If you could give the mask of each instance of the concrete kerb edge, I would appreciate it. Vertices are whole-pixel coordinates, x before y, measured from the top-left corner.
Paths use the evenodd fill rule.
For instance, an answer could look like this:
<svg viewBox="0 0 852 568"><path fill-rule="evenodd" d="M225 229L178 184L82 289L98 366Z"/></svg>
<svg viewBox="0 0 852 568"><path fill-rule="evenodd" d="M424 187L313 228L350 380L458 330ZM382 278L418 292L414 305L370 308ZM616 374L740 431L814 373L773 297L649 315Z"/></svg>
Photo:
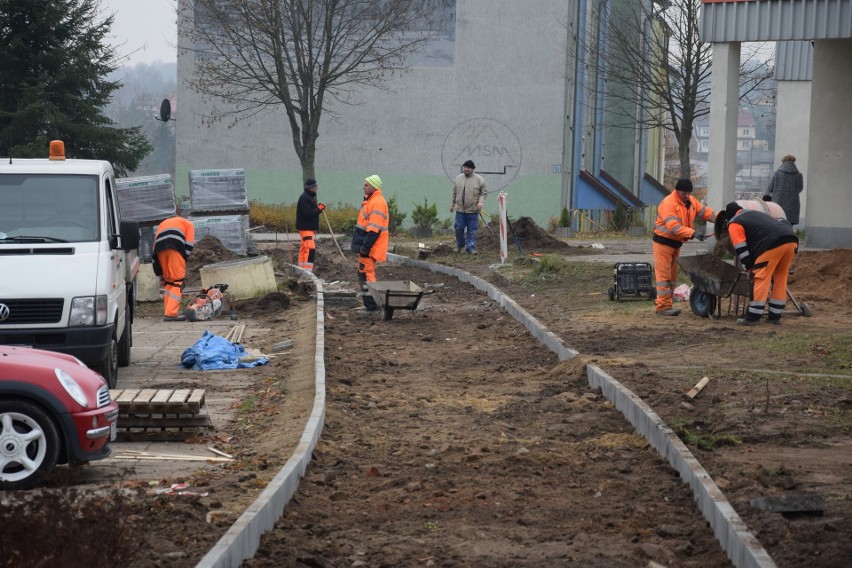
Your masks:
<svg viewBox="0 0 852 568"><path fill-rule="evenodd" d="M270 530L281 516L285 507L297 489L310 461L312 453L319 439L324 423L326 395L324 357L324 296L322 282L310 272L293 266L292 270L299 276L311 279L316 287L317 295L316 322L315 381L314 403L307 423L294 453L263 491L196 566L200 568L237 568L244 560L252 557L259 546L262 534Z"/></svg>
<svg viewBox="0 0 852 568"><path fill-rule="evenodd" d="M775 568L776 564L738 515L708 473L685 445L654 411L640 398L597 366L588 364L587 375L590 386L594 388L600 387L604 397L613 404L660 455L664 457L679 474L682 480L689 485L700 510L713 529L715 536L733 564L739 568ZM452 276L484 292L523 325L561 360L572 358L580 353L570 347L511 299L489 283L460 269L388 253L388 261L422 268Z"/></svg>

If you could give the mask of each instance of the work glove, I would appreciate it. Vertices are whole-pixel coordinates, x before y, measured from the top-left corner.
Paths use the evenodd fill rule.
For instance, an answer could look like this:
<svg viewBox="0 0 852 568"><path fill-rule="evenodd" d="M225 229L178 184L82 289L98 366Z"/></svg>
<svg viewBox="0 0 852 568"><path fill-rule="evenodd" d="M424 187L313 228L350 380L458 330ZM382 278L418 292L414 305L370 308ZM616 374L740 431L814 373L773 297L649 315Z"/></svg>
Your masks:
<svg viewBox="0 0 852 568"><path fill-rule="evenodd" d="M326 208L325 204L321 203L318 204L318 208L321 212L322 211Z"/></svg>
<svg viewBox="0 0 852 568"><path fill-rule="evenodd" d="M366 232L366 234L363 242L359 250L359 255L363 257L369 256L370 251L372 247L378 239L380 233L372 231Z"/></svg>
<svg viewBox="0 0 852 568"><path fill-rule="evenodd" d="M705 234L697 232L695 232L693 236L693 237L699 241L703 242L704 241L706 237Z"/></svg>
<svg viewBox="0 0 852 568"><path fill-rule="evenodd" d="M768 194L762 196L763 201L770 202L772 201L772 196Z"/></svg>

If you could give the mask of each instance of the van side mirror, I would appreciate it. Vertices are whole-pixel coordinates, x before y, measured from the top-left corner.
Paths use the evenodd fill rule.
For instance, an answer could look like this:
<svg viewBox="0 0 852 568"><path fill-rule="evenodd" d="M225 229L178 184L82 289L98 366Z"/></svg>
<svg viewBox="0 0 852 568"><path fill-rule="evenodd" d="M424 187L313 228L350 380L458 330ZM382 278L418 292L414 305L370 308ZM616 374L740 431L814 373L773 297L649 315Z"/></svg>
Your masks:
<svg viewBox="0 0 852 568"><path fill-rule="evenodd" d="M120 225L119 235L113 235L110 239L110 248L121 250L137 250L140 242L140 233L138 221L121 220Z"/></svg>

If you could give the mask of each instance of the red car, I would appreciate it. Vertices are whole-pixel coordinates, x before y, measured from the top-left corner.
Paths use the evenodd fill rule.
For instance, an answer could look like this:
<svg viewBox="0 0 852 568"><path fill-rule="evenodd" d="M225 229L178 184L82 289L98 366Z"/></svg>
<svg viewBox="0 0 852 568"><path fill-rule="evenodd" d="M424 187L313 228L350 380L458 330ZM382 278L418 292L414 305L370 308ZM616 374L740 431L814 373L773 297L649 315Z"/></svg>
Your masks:
<svg viewBox="0 0 852 568"><path fill-rule="evenodd" d="M111 399L106 381L73 356L29 348L0 346L0 489L18 489L33 487L58 463L80 464L110 456L109 442L115 439L118 405Z"/></svg>

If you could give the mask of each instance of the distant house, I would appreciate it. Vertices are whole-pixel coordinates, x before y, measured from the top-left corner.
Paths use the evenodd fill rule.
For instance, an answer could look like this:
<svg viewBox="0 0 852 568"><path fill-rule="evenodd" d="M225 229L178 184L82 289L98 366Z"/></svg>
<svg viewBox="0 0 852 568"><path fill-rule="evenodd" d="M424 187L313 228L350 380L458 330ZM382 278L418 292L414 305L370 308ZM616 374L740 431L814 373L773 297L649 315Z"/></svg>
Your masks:
<svg viewBox="0 0 852 568"><path fill-rule="evenodd" d="M735 186L736 198L749 198L756 197L763 192L773 171L774 154L769 148L769 141L757 138L758 128L753 114L747 109L741 109L738 113L737 140L736 144L737 156ZM707 163L710 145L710 134L709 121L705 120L694 126L694 151L692 155L697 172L705 172L709 168Z"/></svg>
<svg viewBox="0 0 852 568"><path fill-rule="evenodd" d="M737 151L750 151L753 147L753 143L756 136L756 123L751 112L746 109L740 109L738 114L737 139Z"/></svg>
<svg viewBox="0 0 852 568"><path fill-rule="evenodd" d="M737 134L737 152L750 151L759 147L766 148L768 144L767 140L757 140L757 125L753 115L748 109L740 109L738 113ZM705 116L703 121L694 126L693 138L695 142L694 153L694 158L702 160L706 160L709 152L710 142L710 131L709 122Z"/></svg>

